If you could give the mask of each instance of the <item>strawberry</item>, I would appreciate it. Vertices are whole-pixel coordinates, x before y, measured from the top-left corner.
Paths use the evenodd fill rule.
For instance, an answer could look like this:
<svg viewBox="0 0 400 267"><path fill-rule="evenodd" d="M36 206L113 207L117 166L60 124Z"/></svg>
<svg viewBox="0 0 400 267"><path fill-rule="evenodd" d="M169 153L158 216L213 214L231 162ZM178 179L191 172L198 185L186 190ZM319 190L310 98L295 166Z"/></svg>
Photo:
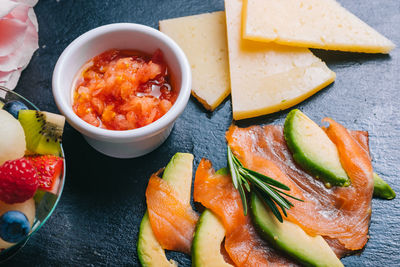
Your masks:
<svg viewBox="0 0 400 267"><path fill-rule="evenodd" d="M26 159L31 162L37 173L38 177L39 185L39 189L56 194L58 189L58 184L60 175L63 169L63 158L52 155L38 155L36 156L27 156Z"/></svg>
<svg viewBox="0 0 400 267"><path fill-rule="evenodd" d="M8 204L21 203L33 197L38 187L38 177L36 173L35 169L31 163L24 158L19 158L21 159L7 161L2 165L0 167L0 200Z"/></svg>

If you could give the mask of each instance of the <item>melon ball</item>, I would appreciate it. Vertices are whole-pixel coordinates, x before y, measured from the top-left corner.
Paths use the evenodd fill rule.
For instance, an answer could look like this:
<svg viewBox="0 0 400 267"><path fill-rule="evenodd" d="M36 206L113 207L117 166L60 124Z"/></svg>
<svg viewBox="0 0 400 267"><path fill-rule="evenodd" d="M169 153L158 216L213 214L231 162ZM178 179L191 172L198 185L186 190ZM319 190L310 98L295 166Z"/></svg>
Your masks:
<svg viewBox="0 0 400 267"><path fill-rule="evenodd" d="M25 153L26 147L25 134L20 122L5 110L0 110L0 163L1 166L5 161L17 159L23 157Z"/></svg>
<svg viewBox="0 0 400 267"><path fill-rule="evenodd" d="M0 216L7 212L7 211L14 210L22 212L27 218L28 219L31 226L32 227L35 218L36 210L35 206L35 202L33 198L30 199L22 203L11 204L7 204L1 201L0 202ZM0 252L2 248L3 249L6 249L15 244L13 244L5 241L0 238Z"/></svg>

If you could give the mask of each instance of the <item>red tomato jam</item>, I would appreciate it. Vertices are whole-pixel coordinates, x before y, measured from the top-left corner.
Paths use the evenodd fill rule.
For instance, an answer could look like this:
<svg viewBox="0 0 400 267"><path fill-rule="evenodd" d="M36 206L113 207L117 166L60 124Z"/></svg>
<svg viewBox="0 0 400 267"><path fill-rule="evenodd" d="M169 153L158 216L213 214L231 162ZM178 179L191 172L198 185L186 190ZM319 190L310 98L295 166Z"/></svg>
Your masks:
<svg viewBox="0 0 400 267"><path fill-rule="evenodd" d="M151 56L136 51L120 50L113 49L105 52L91 59L83 68L77 79L73 99L73 110L79 117L88 123L97 127L113 130L126 130L139 128L149 124L155 121L164 115L171 107L177 98L177 94L170 84L170 79L166 63L164 62L162 53L159 49Z"/></svg>

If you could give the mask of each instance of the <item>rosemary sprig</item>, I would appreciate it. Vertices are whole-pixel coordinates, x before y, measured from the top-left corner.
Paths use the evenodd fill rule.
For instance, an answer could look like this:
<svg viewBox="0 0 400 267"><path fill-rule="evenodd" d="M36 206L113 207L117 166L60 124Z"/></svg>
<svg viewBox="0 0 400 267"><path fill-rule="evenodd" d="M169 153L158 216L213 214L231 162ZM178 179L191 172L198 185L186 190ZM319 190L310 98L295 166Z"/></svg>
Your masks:
<svg viewBox="0 0 400 267"><path fill-rule="evenodd" d="M300 201L304 201L300 199L283 192L283 190L290 191L290 188L276 180L262 174L246 168L243 165L239 160L232 152L228 145L228 164L234 186L239 192L242 202L245 216L247 214L248 208L246 194L244 188L250 193L252 189L256 193L271 210L272 212L280 222L283 222L283 218L278 208L279 206L283 213L287 218L287 210L294 206L286 197L288 197Z"/></svg>

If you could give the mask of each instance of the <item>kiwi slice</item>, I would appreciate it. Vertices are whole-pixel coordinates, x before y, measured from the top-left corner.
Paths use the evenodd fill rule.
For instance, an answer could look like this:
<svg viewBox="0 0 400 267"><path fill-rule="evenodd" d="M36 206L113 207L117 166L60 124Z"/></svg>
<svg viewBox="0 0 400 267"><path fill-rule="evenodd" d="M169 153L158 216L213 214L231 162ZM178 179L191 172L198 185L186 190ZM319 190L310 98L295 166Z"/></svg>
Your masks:
<svg viewBox="0 0 400 267"><path fill-rule="evenodd" d="M57 114L47 112L43 112L34 110L20 110L18 117L18 119L24 129L26 141L27 149L33 153L42 154L49 154L60 155L61 151L60 143L61 143L64 125L65 123L65 117Z"/></svg>

